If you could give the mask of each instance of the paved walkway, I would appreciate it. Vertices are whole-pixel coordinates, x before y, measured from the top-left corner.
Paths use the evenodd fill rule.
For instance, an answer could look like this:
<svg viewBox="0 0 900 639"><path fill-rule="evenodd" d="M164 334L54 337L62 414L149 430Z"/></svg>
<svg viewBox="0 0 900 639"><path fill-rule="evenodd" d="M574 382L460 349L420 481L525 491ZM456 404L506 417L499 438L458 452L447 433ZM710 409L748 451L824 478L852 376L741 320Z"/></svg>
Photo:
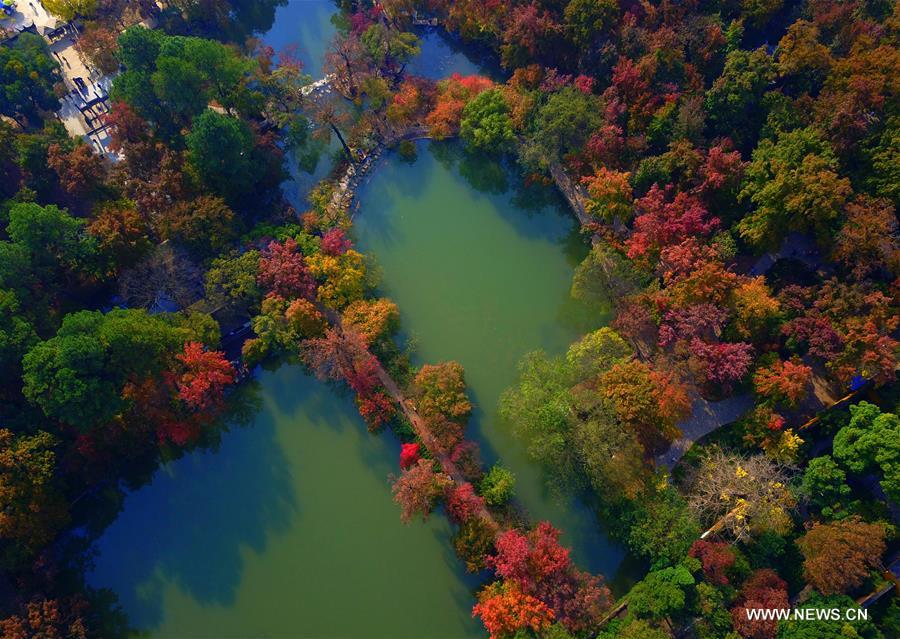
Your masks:
<svg viewBox="0 0 900 639"><path fill-rule="evenodd" d="M691 415L688 419L678 425L682 432L682 436L675 440L666 452L657 457L656 462L657 466L672 469L697 440L724 425L735 421L751 410L755 404L750 394L744 393L720 401L710 402L698 396L694 398Z"/></svg>

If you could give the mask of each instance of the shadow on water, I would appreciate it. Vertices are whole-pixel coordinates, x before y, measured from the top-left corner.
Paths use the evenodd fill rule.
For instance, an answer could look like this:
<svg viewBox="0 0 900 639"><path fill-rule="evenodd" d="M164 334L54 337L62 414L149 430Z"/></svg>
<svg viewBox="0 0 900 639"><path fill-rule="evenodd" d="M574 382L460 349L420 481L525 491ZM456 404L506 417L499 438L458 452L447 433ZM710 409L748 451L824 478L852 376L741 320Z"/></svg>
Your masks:
<svg viewBox="0 0 900 639"><path fill-rule="evenodd" d="M275 437L275 424L270 414L260 413L251 429L235 429L226 436L218 450L196 451L161 467L149 485L126 496L122 511L97 544L99 561L90 580L108 586L117 593L124 609L129 612L131 623L140 628L154 628L164 621L163 590L171 581L201 604L230 605L234 603L243 568L242 547L261 553L272 536L284 531L300 513L287 460Z"/></svg>

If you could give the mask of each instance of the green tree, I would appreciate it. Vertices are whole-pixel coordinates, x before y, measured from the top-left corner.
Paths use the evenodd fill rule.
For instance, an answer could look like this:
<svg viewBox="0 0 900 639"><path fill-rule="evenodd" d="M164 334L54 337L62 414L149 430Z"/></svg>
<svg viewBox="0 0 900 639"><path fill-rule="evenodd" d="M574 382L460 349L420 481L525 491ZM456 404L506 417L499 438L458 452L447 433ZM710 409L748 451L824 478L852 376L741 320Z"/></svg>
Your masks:
<svg viewBox="0 0 900 639"><path fill-rule="evenodd" d="M255 250L251 250L241 253L224 255L213 259L205 276L205 288L207 297L216 304L232 304L240 308L252 308L258 305L262 298L262 293L257 283L260 254Z"/></svg>
<svg viewBox="0 0 900 639"><path fill-rule="evenodd" d="M240 120L211 110L207 110L194 119L191 130L186 137L189 163L205 186L231 203L249 195L252 190L256 170L253 159L254 142L253 135L247 124Z"/></svg>
<svg viewBox="0 0 900 639"><path fill-rule="evenodd" d="M564 24L566 33L574 45L580 49L589 49L605 36L611 35L620 13L618 0L571 0L566 5L564 12Z"/></svg>
<svg viewBox="0 0 900 639"><path fill-rule="evenodd" d="M765 114L760 107L763 94L771 81L775 78L774 63L763 47L753 51L734 49L727 54L724 70L706 93L705 105L709 120L716 133L733 137L742 145L748 146L755 141L757 133L765 120Z"/></svg>
<svg viewBox="0 0 900 639"><path fill-rule="evenodd" d="M753 152L751 161L746 170L744 185L739 198L751 201L755 209L740 221L737 228L741 236L750 243L759 247L769 247L777 245L788 231L813 232L822 245L828 245L833 237L844 206L852 192L849 180L838 175L838 163L828 143L816 129L808 128L778 134L777 141L763 140Z"/></svg>
<svg viewBox="0 0 900 639"><path fill-rule="evenodd" d="M846 482L846 473L834 461L830 456L826 455L811 460L803 476L801 486L802 493L808 498L810 502L820 510L823 516L830 518L841 512L841 504L847 498L851 491Z"/></svg>
<svg viewBox="0 0 900 639"><path fill-rule="evenodd" d="M894 413L882 413L878 407L867 402L862 402L850 407L851 419L834 437L833 457L842 465L852 472L860 474L875 469L880 470L882 488L892 501L900 504L900 418Z"/></svg>
<svg viewBox="0 0 900 639"><path fill-rule="evenodd" d="M9 430L0 428L0 539L5 542L0 551L5 563L35 551L50 541L67 521L66 503L56 487L54 478L56 462L55 448L58 442L48 433L40 431L32 435L17 436Z"/></svg>
<svg viewBox="0 0 900 639"><path fill-rule="evenodd" d="M23 393L28 400L40 407L47 416L74 426L85 432L109 420L125 408L126 403L121 394L125 382L135 376L140 377L162 370L165 356L176 351L191 338L190 331L173 327L160 315L152 316L141 310L117 309L105 314L95 311L82 311L67 315L55 336L34 346L23 358Z"/></svg>
<svg viewBox="0 0 900 639"><path fill-rule="evenodd" d="M525 355L519 364L519 378L517 384L504 392L500 400L500 415L513 425L515 434L525 442L529 456L540 463L546 470L551 481L558 486L571 483L577 464L574 447L571 440L572 424L570 420L572 399L569 390L572 380L568 365L560 358L550 358L542 350Z"/></svg>
<svg viewBox="0 0 900 639"><path fill-rule="evenodd" d="M45 282L51 281L55 275L61 271L89 273L94 270L97 251L97 240L84 232L84 221L75 217L53 205L43 206L33 203L16 203L11 207L7 232L12 242L22 247L27 255L32 273Z"/></svg>
<svg viewBox="0 0 900 639"><path fill-rule="evenodd" d="M13 291L0 289L0 373L4 379L10 380L18 378L22 359L25 354L39 339L31 323L22 315L19 300Z"/></svg>
<svg viewBox="0 0 900 639"><path fill-rule="evenodd" d="M499 462L494 464L481 481L479 485L479 494L483 497L486 504L493 506L500 506L509 501L513 495L515 480L513 473L504 467Z"/></svg>
<svg viewBox="0 0 900 639"><path fill-rule="evenodd" d="M57 74L58 64L51 56L44 40L40 36L30 33L20 33L14 44L0 47L0 113L14 119L23 129L27 126L24 119L37 120L41 111L54 111L60 106L53 90L54 85L59 79Z"/></svg>
<svg viewBox="0 0 900 639"><path fill-rule="evenodd" d="M89 17L93 15L96 10L97 0L42 0L42 4L47 11L63 20L70 21L77 17Z"/></svg>
<svg viewBox="0 0 900 639"><path fill-rule="evenodd" d="M399 31L379 21L369 26L363 34L361 40L363 45L376 66L391 69L401 68L420 52L419 39L414 33Z"/></svg>
<svg viewBox="0 0 900 639"><path fill-rule="evenodd" d="M581 148L589 136L601 123L601 110L595 97L583 93L574 87L568 87L551 95L547 101L538 111L524 145L520 152L522 161L530 168L546 170L551 165L557 162L567 153Z"/></svg>
<svg viewBox="0 0 900 639"><path fill-rule="evenodd" d="M463 108L459 134L470 148L481 151L499 151L507 147L514 137L513 124L509 114L510 110L500 89L490 89L479 94Z"/></svg>
<svg viewBox="0 0 900 639"><path fill-rule="evenodd" d="M633 511L627 515L629 529L627 541L629 546L633 551L646 557L656 564L675 564L686 556L691 545L699 536L701 529L684 500L675 489L668 486L655 492L642 495L640 499L635 501Z"/></svg>
<svg viewBox="0 0 900 639"><path fill-rule="evenodd" d="M627 597L629 604L629 613L642 617L657 620L664 620L673 615L684 614L686 610L687 593L695 585L695 580L689 569L684 564L652 571L632 588Z"/></svg>
<svg viewBox="0 0 900 639"><path fill-rule="evenodd" d="M615 364L629 358L633 355L633 349L614 331L608 327L603 327L584 336L570 346L566 354L566 362L576 379L581 380L591 379L607 371Z"/></svg>

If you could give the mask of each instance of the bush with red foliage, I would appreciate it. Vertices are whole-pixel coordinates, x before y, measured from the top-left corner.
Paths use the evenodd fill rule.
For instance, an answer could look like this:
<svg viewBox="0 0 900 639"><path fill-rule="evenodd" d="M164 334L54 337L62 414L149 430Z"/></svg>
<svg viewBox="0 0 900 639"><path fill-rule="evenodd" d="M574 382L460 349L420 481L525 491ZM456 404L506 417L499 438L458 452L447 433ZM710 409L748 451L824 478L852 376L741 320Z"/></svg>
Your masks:
<svg viewBox="0 0 900 639"><path fill-rule="evenodd" d="M342 229L338 228L333 228L328 231L322 236L321 245L321 249L325 254L335 256L341 255L351 248L352 244Z"/></svg>
<svg viewBox="0 0 900 639"><path fill-rule="evenodd" d="M484 500L480 496L476 494L474 488L471 483L466 482L462 484L454 484L448 492L446 504L447 512L452 521L458 524L461 524L483 510L485 506Z"/></svg>
<svg viewBox="0 0 900 639"><path fill-rule="evenodd" d="M747 639L774 639L777 632L778 621L774 619L749 619L746 611L754 609L785 609L789 607L786 581L782 580L772 569L758 569L744 583L734 606L731 611L733 629Z"/></svg>
<svg viewBox="0 0 900 639"><path fill-rule="evenodd" d="M259 285L267 291L273 292L287 299L302 297L311 300L315 297L316 287L315 281L306 264L304 257L299 251L297 242L292 238L288 238L283 242L271 241L259 260L258 281Z"/></svg>
<svg viewBox="0 0 900 639"><path fill-rule="evenodd" d="M633 259L657 252L663 247L680 243L689 238L707 235L717 228L720 222L718 218L710 216L705 206L696 196L683 192L678 192L671 198L672 189L671 185L664 190L655 185L644 197L634 201L638 214L634 221L633 235L628 239L628 256Z"/></svg>
<svg viewBox="0 0 900 639"><path fill-rule="evenodd" d="M190 342L184 345L184 351L175 357L182 364L183 370L177 378L176 383L179 398L194 410L204 410L220 406L224 396L225 388L235 381L236 373L232 365L225 357L224 352L207 350L198 342Z"/></svg>
<svg viewBox="0 0 900 639"><path fill-rule="evenodd" d="M700 560L705 578L709 583L721 586L730 584L727 572L735 563L735 554L730 545L724 542L713 542L700 539L694 542L689 551L689 555Z"/></svg>
<svg viewBox="0 0 900 639"><path fill-rule="evenodd" d="M414 442L412 443L404 443L401 447L399 467L404 470L414 465L420 458L420 444Z"/></svg>
<svg viewBox="0 0 900 639"><path fill-rule="evenodd" d="M478 602L473 609L473 616L479 617L490 634L490 639L502 639L518 635L523 631L537 633L547 630L554 620L554 614L545 603L534 597L521 592L515 585L506 583L495 583L485 588L479 595Z"/></svg>
<svg viewBox="0 0 900 639"><path fill-rule="evenodd" d="M541 522L526 534L512 529L500 534L496 541L496 556L489 558L488 563L501 577L517 586L523 593L536 597L548 605L558 619L571 631L576 632L589 627L600 619L610 604L610 593L600 579L577 570L569 555L569 550L561 546L558 541L560 532L548 522Z"/></svg>

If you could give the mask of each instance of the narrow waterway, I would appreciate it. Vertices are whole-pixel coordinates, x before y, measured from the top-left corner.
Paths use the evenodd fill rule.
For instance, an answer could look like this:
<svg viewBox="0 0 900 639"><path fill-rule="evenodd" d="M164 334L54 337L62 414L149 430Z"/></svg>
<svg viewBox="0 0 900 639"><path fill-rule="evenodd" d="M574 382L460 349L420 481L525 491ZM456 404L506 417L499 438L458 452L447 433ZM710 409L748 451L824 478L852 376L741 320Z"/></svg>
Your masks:
<svg viewBox="0 0 900 639"><path fill-rule="evenodd" d="M337 5L331 0L287 0L284 4L276 8L275 17L272 28L260 38L265 44L272 47L276 54L286 50L302 62L304 72L317 79L324 75L322 70L327 49L337 32L337 28L332 21L332 17L338 14Z"/></svg>
<svg viewBox="0 0 900 639"><path fill-rule="evenodd" d="M594 514L577 499L560 499L547 491L542 473L497 413L500 393L515 381L517 363L525 353L539 348L557 355L584 331L603 324L607 317L578 307L568 295L574 268L588 251L574 219L553 188L524 187L521 174L510 165L491 158L467 156L457 143L418 142L418 158L410 164L394 154L385 157L358 194L358 211L353 225L360 248L375 257L383 271L383 293L398 303L404 328L410 331L417 350L417 363L457 360L464 366L475 409L469 432L481 443L488 463L500 458L517 476L517 495L533 519L547 519L562 530L580 565L613 578L624 553L607 540Z"/></svg>

